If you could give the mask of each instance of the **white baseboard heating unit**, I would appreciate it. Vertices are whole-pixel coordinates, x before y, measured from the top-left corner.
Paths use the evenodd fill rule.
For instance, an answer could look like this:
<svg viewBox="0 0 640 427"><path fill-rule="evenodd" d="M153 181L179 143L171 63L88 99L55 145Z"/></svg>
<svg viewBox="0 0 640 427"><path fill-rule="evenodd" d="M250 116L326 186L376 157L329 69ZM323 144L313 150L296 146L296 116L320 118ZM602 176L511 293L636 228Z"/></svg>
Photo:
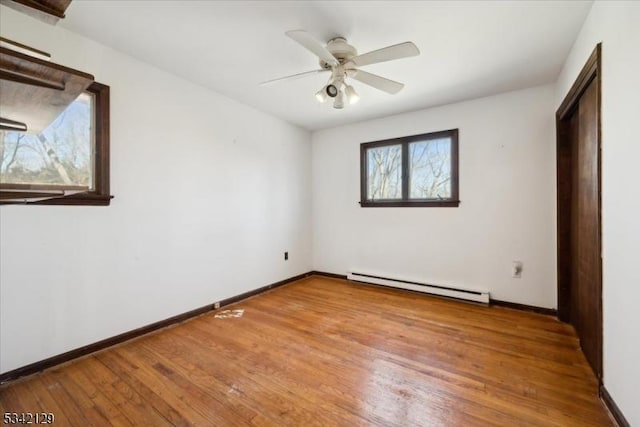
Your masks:
<svg viewBox="0 0 640 427"><path fill-rule="evenodd" d="M349 272L347 276L348 280L359 282L388 286L398 288L441 296L471 301L488 304L490 300L489 293L480 291L460 289L447 286L435 285L420 283L412 281L388 278L375 275L353 272Z"/></svg>

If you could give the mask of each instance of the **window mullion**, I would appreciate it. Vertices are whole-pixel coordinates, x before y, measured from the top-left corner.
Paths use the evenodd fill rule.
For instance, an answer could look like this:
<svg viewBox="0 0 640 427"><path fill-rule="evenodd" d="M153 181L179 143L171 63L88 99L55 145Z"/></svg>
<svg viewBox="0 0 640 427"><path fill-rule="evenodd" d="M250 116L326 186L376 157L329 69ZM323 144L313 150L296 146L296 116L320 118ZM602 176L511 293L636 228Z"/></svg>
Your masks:
<svg viewBox="0 0 640 427"><path fill-rule="evenodd" d="M402 200L406 202L409 198L408 196L409 194L409 165L408 142L404 140L401 145L402 161Z"/></svg>

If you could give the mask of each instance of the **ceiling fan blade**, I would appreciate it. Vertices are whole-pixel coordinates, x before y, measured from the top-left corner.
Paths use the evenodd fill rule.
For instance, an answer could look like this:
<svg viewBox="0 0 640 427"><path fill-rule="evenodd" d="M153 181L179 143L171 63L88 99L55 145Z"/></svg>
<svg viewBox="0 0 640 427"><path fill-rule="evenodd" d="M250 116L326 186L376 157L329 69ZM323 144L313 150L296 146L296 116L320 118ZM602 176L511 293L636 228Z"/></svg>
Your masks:
<svg viewBox="0 0 640 427"><path fill-rule="evenodd" d="M338 62L334 56L319 42L312 36L304 30L293 30L284 33L289 37L316 55L322 60L331 65L338 65Z"/></svg>
<svg viewBox="0 0 640 427"><path fill-rule="evenodd" d="M352 78L382 91L386 92L390 94L395 94L399 92L404 86L404 84L373 74L360 70L353 70L356 72L349 73Z"/></svg>
<svg viewBox="0 0 640 427"><path fill-rule="evenodd" d="M351 58L350 62L354 63L357 67L393 60L419 55L420 51L414 43L410 42L401 43L376 50Z"/></svg>
<svg viewBox="0 0 640 427"><path fill-rule="evenodd" d="M304 77L308 75L311 75L321 73L328 72L331 70L325 69L319 69L317 70L309 71L287 76L266 81L260 83L261 86L265 86L274 83L285 80L295 80L299 78Z"/></svg>

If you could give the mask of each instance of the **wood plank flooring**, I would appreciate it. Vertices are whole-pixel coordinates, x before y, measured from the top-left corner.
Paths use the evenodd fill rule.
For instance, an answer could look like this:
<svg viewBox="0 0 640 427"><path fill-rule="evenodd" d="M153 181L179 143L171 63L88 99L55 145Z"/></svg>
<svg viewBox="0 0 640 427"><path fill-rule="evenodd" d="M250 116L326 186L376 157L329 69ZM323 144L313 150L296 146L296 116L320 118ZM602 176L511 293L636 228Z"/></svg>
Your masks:
<svg viewBox="0 0 640 427"><path fill-rule="evenodd" d="M237 426L249 425L278 426L380 425L385 426L613 426L597 395L597 382L580 350L572 328L550 317L498 307L490 308L416 294L314 276L224 308L245 310L240 318L214 318L214 312L0 387L0 412L54 412L57 426L160 426L164 425Z"/></svg>

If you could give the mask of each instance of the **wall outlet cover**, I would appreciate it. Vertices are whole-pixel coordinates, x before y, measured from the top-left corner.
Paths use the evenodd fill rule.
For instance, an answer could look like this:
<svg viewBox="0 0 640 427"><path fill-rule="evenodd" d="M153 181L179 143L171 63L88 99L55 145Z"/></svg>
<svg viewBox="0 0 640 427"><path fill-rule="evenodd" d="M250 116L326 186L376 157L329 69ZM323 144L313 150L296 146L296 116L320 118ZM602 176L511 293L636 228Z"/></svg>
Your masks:
<svg viewBox="0 0 640 427"><path fill-rule="evenodd" d="M513 261L512 268L512 277L515 278L520 278L522 277L523 267L523 263L520 261Z"/></svg>

